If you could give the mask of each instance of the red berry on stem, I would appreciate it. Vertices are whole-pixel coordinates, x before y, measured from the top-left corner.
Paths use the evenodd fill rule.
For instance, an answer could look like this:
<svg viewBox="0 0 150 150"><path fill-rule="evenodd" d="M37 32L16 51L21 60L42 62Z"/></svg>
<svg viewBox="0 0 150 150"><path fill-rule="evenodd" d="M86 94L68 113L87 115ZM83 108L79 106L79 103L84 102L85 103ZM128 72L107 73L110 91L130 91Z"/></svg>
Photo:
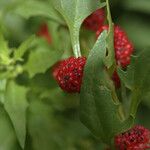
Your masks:
<svg viewBox="0 0 150 150"><path fill-rule="evenodd" d="M56 74L55 73L55 78L59 85L63 90L67 92L72 93L80 92L81 85L82 81L83 72L86 61L86 59L87 58L83 57L74 58L76 57L71 57L62 61L61 62L59 65L59 66L56 67L54 71Z"/></svg>
<svg viewBox="0 0 150 150"><path fill-rule="evenodd" d="M105 13L104 9L100 8L102 9L99 9L94 12L89 16L85 19L83 24L85 28L86 28L93 31L97 31L103 24L105 20Z"/></svg>
<svg viewBox="0 0 150 150"><path fill-rule="evenodd" d="M42 24L40 27L39 31L38 31L37 35L46 39L49 44L51 43L51 38L48 28L47 24Z"/></svg>
<svg viewBox="0 0 150 150"><path fill-rule="evenodd" d="M114 42L115 56L117 64L124 68L126 68L130 63L130 59L133 52L134 47L133 46L133 45L129 39L128 38L126 34L119 26L115 26L114 29ZM120 86L120 80L118 75L116 71L115 71L112 78L117 88L121 87ZM107 25L103 25L105 26L100 27L98 31L96 33L97 38L104 30L108 30L109 28L109 26Z"/></svg>
<svg viewBox="0 0 150 150"><path fill-rule="evenodd" d="M114 42L115 56L117 64L123 66L121 67L126 68L130 63L130 58L133 52L134 47L133 46L133 45L129 39L128 38L126 34L119 26L115 26L114 29ZM102 31L110 29L109 28L109 26L107 25L100 27L98 31L96 33L97 38L101 33Z"/></svg>
<svg viewBox="0 0 150 150"><path fill-rule="evenodd" d="M115 139L115 145L117 149L118 150L146 150L150 148L150 130L145 128L146 127L135 125L137 126L135 126L129 130L123 133L116 136Z"/></svg>

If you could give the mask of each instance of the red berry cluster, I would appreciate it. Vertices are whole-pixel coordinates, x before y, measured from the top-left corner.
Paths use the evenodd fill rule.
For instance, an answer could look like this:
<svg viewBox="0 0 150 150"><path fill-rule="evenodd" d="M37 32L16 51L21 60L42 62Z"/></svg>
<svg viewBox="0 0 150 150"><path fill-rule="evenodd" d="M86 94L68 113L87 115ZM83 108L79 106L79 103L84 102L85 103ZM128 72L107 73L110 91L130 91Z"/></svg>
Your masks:
<svg viewBox="0 0 150 150"><path fill-rule="evenodd" d="M131 42L128 38L126 34L119 26L115 26L114 29L114 44L115 54L116 60L118 65L120 65L124 68L126 68L130 63L130 58L134 48L133 49L133 44ZM108 30L109 26L107 25L100 27L98 31L96 32L97 38L101 33L102 31L107 30Z"/></svg>
<svg viewBox="0 0 150 150"><path fill-rule="evenodd" d="M85 65L86 61L86 58L84 57L74 58L76 57L71 57L69 58L64 60L60 62L56 68L54 69L53 73L54 77L58 83L61 88L65 91L71 93L80 92L81 82L82 84L83 69Z"/></svg>
<svg viewBox="0 0 150 150"><path fill-rule="evenodd" d="M131 55L133 52L133 46L126 34L119 26L115 26L114 29L114 42L115 56L117 64L124 68L126 68L130 63L130 59ZM85 19L84 23L83 23L86 28L91 30L96 31L96 36L98 37L102 32L102 31L110 29L108 25L103 25L105 18L105 14L104 9L98 9L88 17ZM66 72L61 73L61 77L59 77L59 79L55 77L57 81L60 86L64 91L73 92L79 92L80 90L79 86L77 84L76 91L75 88L75 82L77 82L75 78L74 77L69 79L66 80L68 81L64 81L63 76L65 76L65 73L69 74L69 70L71 75L72 75L72 70L70 70L66 67L67 65L67 63L76 64L77 59L71 57L71 58L63 61L65 62L60 64L61 68L66 68ZM112 77L116 87L119 88L120 86L120 80L118 75L116 71L115 71ZM56 71L56 70L58 71L59 70L57 66L55 70L53 73L53 74L57 74ZM75 79L74 83L73 84L73 79ZM81 83L81 82L78 82L78 84ZM59 72L58 75L60 74ZM77 67L76 65L75 67ZM72 90L73 88L74 90ZM79 81L79 78L78 80ZM80 80L81 81L81 78Z"/></svg>
<svg viewBox="0 0 150 150"><path fill-rule="evenodd" d="M133 52L134 47L133 46L133 45L128 38L126 34L119 26L115 26L114 29L114 42L115 56L117 64L124 68L126 68L130 63L130 59ZM120 80L118 75L116 71L115 71L112 77L112 78L114 82L116 87L119 88L120 86ZM108 30L109 28L108 24L103 26L102 25L96 33L97 38L104 30Z"/></svg>
<svg viewBox="0 0 150 150"><path fill-rule="evenodd" d="M46 25L45 23L41 25L39 30L37 34L37 35L46 39L49 44L51 43L51 38L48 28L47 23Z"/></svg>
<svg viewBox="0 0 150 150"><path fill-rule="evenodd" d="M147 129L142 126L134 126L133 128L128 131L116 136L115 139L115 144L117 149L120 150L146 150L150 148L150 130Z"/></svg>
<svg viewBox="0 0 150 150"><path fill-rule="evenodd" d="M99 9L94 12L89 16L85 19L83 24L85 28L93 31L97 31L103 24L105 19L105 13L104 9L100 8L102 9Z"/></svg>

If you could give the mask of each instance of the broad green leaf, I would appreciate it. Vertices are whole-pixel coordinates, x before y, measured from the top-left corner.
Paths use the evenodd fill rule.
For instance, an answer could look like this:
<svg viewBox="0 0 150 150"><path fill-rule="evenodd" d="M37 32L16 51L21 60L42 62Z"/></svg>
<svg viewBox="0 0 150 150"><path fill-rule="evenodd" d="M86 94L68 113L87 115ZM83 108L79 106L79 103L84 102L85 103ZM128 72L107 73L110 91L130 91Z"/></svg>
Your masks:
<svg viewBox="0 0 150 150"><path fill-rule="evenodd" d="M14 130L14 129L9 118L9 117L2 106L0 106L0 150L21 150L21 148L20 148L18 143L17 140Z"/></svg>
<svg viewBox="0 0 150 150"><path fill-rule="evenodd" d="M35 36L32 36L29 38L21 44L17 50L15 50L14 54L14 58L17 59L21 59L21 58L30 47L32 47L35 40Z"/></svg>
<svg viewBox="0 0 150 150"><path fill-rule="evenodd" d="M119 74L121 78L121 80L125 83L126 87L127 87L132 91L131 98L130 114L135 117L138 106L141 101L145 96L149 94L150 88L150 75L149 77L150 71L150 53L149 49L147 50L143 50L138 57L134 57L133 56L132 61L126 72L119 70Z"/></svg>
<svg viewBox="0 0 150 150"><path fill-rule="evenodd" d="M79 36L79 32L81 25L85 18L89 15L95 10L99 8L104 6L105 4L106 3L102 3L98 0L88 0L84 1L80 0L70 0L72 1L64 0L51 0L51 2L53 2L54 7L59 11L64 18L69 28L71 37L72 45L74 52L74 53L76 56L80 56L80 51Z"/></svg>
<svg viewBox="0 0 150 150"><path fill-rule="evenodd" d="M47 2L47 1L31 0L26 0L21 2L20 2L17 6L13 11L18 14L26 18L27 20L29 17L38 16L42 16L53 19L63 24L64 22L60 16L59 15L57 11L52 7L51 3Z"/></svg>
<svg viewBox="0 0 150 150"><path fill-rule="evenodd" d="M53 65L59 60L63 53L63 50L56 49L51 46L50 46L44 41L45 42L40 44L38 48L35 48L37 49L30 52L30 53L28 62L24 65L24 69L27 71L28 71L30 77L33 77L35 74L40 73L44 73L47 69Z"/></svg>
<svg viewBox="0 0 150 150"><path fill-rule="evenodd" d="M24 148L25 141L26 137L26 110L28 105L27 102L26 97L26 93L27 89L24 87L18 85L13 81L9 81L7 84L7 88L6 92L4 105L5 109L9 115L13 125L19 142L22 148Z"/></svg>
<svg viewBox="0 0 150 150"><path fill-rule="evenodd" d="M80 114L81 120L94 135L101 139L106 143L110 143L112 137L116 134L124 131L131 127L133 120L130 116L127 120L122 120L121 117L122 117L120 113L121 106L117 98L113 96L113 91L111 91L109 84L111 81L106 74L104 62L104 60L106 52L106 47L107 31L104 31L100 36L97 41L90 53L84 70L83 85L82 83L80 98Z"/></svg>

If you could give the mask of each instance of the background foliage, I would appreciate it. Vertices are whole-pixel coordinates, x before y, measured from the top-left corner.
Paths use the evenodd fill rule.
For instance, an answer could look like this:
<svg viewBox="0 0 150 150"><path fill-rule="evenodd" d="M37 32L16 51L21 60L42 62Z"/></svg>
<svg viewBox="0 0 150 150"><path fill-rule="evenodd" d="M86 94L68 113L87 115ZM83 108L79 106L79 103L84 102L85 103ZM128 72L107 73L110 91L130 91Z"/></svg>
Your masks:
<svg viewBox="0 0 150 150"><path fill-rule="evenodd" d="M52 67L59 59L66 58L72 54L71 43L76 42L77 39L71 39L70 41L69 31L66 26L65 21L61 15L52 6L50 0L0 0L0 61L3 67L7 67L7 73L0 72L0 149L5 150L50 150L48 149L57 150L93 150L104 149L105 145L102 144L98 139L94 138L87 128L82 125L79 119L79 95L73 95L64 93L57 85L52 76ZM150 33L150 1L146 0L128 0L124 1L118 0L111 0L111 9L113 21L123 27L134 44L135 48L135 54L141 53L141 51L150 47L149 37ZM85 30L82 26L80 33L80 37L82 54L86 56L95 43L95 33ZM150 107L149 95L146 95L143 99L142 104L139 109L136 122L150 128L150 123L149 119ZM32 35L38 32L40 26L43 22L48 24L52 39L52 43L48 44L44 39ZM96 9L93 5L93 9L88 12L82 12L83 18L78 19L80 22L71 22L70 29L71 34L78 34L73 29L74 27L79 28L83 19ZM58 4L54 4L60 12ZM66 20L70 20L69 16L65 16ZM2 56L5 61L1 61Z"/></svg>

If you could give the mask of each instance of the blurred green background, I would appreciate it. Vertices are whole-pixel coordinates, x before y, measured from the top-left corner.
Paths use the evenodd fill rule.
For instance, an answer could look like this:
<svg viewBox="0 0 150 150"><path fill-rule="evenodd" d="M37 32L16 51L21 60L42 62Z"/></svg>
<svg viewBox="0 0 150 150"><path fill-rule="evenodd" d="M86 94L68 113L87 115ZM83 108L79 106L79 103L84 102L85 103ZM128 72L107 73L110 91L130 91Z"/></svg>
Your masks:
<svg viewBox="0 0 150 150"><path fill-rule="evenodd" d="M28 98L29 106L27 112L27 129L26 146L25 150L99 150L104 149L105 145L104 145L92 135L80 121L78 112L79 106L79 95L73 95L62 92L52 77L52 68L48 68L46 72L37 74L30 80L26 72L23 74L17 77L17 83L21 85L29 86ZM129 37L133 42L135 47L135 54L146 48L150 48L150 0L111 0L111 10L114 23L121 26L127 33ZM19 0L0 0L0 23L2 26L2 31L11 48L16 48L25 40L33 34L37 33L41 24L47 22L50 30L54 27L53 20L46 19L48 18L36 16L26 19L16 13L16 6L23 1ZM0 113L0 150L22 150L18 143L12 125L8 116L0 105L2 111ZM150 121L149 117L150 113L150 101L149 97L145 97L141 105L140 105L136 122L146 127L150 128ZM95 39L95 34L82 28L81 31L81 45L84 50L83 52L86 56L88 50L93 46ZM60 39L64 41L63 45L64 49L70 49L71 46L68 31L65 25L61 25L60 30L61 32L58 33L59 39L57 42L62 42ZM63 55L64 58L69 55L68 52ZM52 34L52 38L57 35ZM29 57L27 53L25 57Z"/></svg>

